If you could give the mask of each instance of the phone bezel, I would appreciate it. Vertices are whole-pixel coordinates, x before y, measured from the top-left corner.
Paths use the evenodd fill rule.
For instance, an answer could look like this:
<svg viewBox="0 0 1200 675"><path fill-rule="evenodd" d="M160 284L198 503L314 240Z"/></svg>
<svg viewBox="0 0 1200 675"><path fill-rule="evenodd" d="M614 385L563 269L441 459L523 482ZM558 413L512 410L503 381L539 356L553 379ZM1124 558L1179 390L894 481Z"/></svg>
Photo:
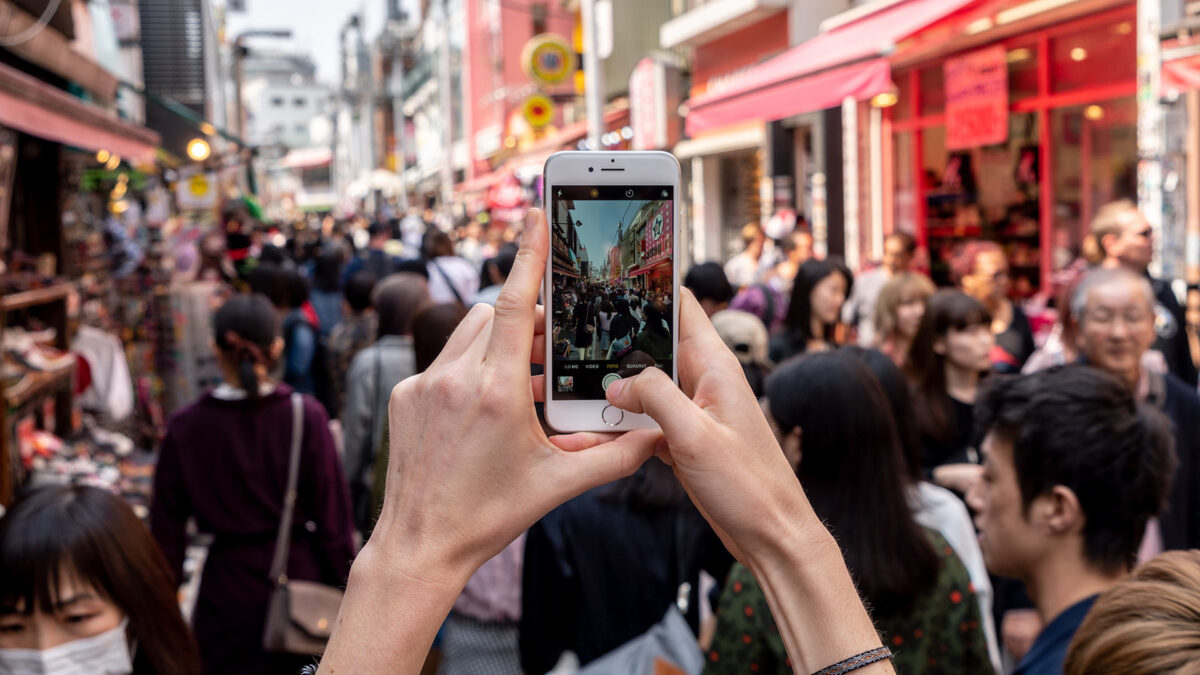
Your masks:
<svg viewBox="0 0 1200 675"><path fill-rule="evenodd" d="M563 151L551 155L546 161L543 172L545 202L552 246L553 192L554 186L657 185L672 185L672 309L671 326L672 344L671 377L677 384L680 265L680 167L676 157L666 152L617 151L613 152L585 151ZM563 433L586 432L619 432L640 429L653 429L659 427L649 416L625 412L621 422L613 426L606 424L600 416L608 405L605 400L557 400L553 398L554 369L553 364L553 340L546 339L545 418L550 428ZM543 293L547 307L552 306L553 298L552 256L547 256ZM545 317L546 336L552 335L552 313L548 311Z"/></svg>

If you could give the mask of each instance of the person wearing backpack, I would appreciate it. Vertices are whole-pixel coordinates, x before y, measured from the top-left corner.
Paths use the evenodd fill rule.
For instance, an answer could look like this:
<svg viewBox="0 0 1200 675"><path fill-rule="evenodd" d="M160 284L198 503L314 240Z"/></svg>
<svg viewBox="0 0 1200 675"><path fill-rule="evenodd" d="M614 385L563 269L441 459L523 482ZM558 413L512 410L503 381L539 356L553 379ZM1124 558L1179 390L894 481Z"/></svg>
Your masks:
<svg viewBox="0 0 1200 675"><path fill-rule="evenodd" d="M390 255L385 251L385 247L391 237L391 227L385 223L377 222L371 224L368 229L369 237L367 249L354 258L345 268L341 276L341 284L343 288L355 274L364 271L368 272L378 279L382 279L395 272L399 271L400 260Z"/></svg>
<svg viewBox="0 0 1200 675"><path fill-rule="evenodd" d="M372 517L370 504L374 459L387 413L387 405L394 385L416 373L411 320L418 310L429 302L428 284L423 277L412 273L399 273L382 280L373 290L372 301L378 320L378 337L375 343L354 356L347 374L345 407L342 413L345 446L343 464L350 487L356 525L364 532Z"/></svg>

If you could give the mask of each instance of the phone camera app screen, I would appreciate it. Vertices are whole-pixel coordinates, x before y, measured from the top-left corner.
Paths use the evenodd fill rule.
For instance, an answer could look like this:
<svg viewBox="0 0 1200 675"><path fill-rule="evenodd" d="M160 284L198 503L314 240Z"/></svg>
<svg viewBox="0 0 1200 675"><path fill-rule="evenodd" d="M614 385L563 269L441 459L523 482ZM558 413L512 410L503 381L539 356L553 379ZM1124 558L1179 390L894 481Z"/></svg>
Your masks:
<svg viewBox="0 0 1200 675"><path fill-rule="evenodd" d="M647 367L656 367L672 373L673 343L673 186L554 186L552 196L552 332L554 380L551 395L556 400L603 400L608 386L620 378L631 377Z"/></svg>

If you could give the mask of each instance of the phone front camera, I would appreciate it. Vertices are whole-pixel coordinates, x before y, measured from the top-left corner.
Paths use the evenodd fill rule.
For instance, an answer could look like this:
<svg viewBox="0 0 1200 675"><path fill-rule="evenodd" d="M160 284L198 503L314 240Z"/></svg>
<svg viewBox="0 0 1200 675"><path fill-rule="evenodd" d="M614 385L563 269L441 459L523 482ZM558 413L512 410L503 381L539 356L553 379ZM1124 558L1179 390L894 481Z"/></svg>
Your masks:
<svg viewBox="0 0 1200 675"><path fill-rule="evenodd" d="M593 172L594 171L594 167L589 167L589 172Z"/></svg>

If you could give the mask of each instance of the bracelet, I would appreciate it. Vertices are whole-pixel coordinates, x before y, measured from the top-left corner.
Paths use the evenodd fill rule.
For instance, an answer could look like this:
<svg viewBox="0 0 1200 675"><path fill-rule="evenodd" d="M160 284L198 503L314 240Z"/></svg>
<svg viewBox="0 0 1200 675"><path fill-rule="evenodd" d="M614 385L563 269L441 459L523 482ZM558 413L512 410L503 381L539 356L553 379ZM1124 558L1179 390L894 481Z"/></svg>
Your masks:
<svg viewBox="0 0 1200 675"><path fill-rule="evenodd" d="M877 648L864 652L817 671L814 675L842 675L881 661L891 659L893 655L887 647L882 646Z"/></svg>

